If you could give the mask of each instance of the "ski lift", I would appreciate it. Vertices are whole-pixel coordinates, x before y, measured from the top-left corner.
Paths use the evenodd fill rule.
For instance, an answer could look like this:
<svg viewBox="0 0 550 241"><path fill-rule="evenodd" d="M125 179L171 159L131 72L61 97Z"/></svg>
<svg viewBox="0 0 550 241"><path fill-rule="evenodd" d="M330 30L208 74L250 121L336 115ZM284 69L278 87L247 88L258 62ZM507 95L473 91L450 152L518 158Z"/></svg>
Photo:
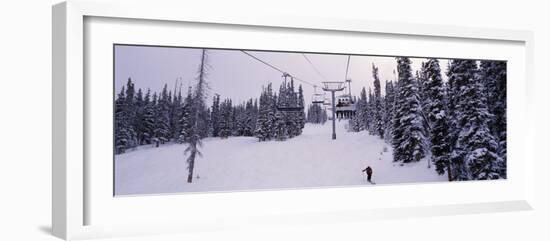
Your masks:
<svg viewBox="0 0 550 241"><path fill-rule="evenodd" d="M321 94L317 93L317 86L314 86L314 93L312 97L312 104L323 104L325 102L325 98L323 94Z"/></svg>
<svg viewBox="0 0 550 241"><path fill-rule="evenodd" d="M293 107L281 106L277 105L277 111L284 112L300 112L304 111L304 107L302 106ZM286 83L287 77L293 78L291 75L285 72L286 73L283 73L282 77L284 77L284 83Z"/></svg>
<svg viewBox="0 0 550 241"><path fill-rule="evenodd" d="M347 88L349 96L352 96L351 89L351 84L352 80L349 78L348 78L344 81L348 84Z"/></svg>
<svg viewBox="0 0 550 241"><path fill-rule="evenodd" d="M325 96L327 95L325 93L323 96L324 100L323 101L323 105L327 106L331 106L331 103L329 98Z"/></svg>
<svg viewBox="0 0 550 241"><path fill-rule="evenodd" d="M325 100L325 99L322 94L316 94L311 98L313 99L312 104L324 104Z"/></svg>

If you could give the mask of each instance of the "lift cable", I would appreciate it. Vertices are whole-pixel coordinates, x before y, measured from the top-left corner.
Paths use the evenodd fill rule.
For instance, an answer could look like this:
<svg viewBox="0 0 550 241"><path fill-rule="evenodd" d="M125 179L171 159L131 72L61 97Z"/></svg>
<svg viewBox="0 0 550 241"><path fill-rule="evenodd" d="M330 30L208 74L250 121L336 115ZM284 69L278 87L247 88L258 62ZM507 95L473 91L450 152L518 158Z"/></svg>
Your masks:
<svg viewBox="0 0 550 241"><path fill-rule="evenodd" d="M318 86L314 84L313 83L306 81L288 73L289 72L284 71L265 61L257 57L246 51L242 50L240 51L243 52L243 53L262 63L279 72L283 74L291 77L294 79L314 87Z"/></svg>
<svg viewBox="0 0 550 241"><path fill-rule="evenodd" d="M303 53L302 54L302 55L307 61L310 65L315 71L318 75L326 81L328 81L328 79L322 74L321 73L315 66L309 58Z"/></svg>
<svg viewBox="0 0 550 241"><path fill-rule="evenodd" d="M348 55L347 62L345 77L344 81L345 80L349 79L348 78L348 74L350 62L350 57L352 56Z"/></svg>

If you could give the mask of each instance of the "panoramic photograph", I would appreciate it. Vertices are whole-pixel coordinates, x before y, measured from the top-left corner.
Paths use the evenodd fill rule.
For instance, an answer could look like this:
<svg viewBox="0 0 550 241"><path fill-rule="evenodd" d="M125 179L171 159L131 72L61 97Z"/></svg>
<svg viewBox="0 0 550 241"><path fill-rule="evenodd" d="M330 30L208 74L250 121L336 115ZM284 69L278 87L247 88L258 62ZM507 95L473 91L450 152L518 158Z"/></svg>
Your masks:
<svg viewBox="0 0 550 241"><path fill-rule="evenodd" d="M506 150L506 98L507 62L500 60L459 59L435 57L378 56L337 53L321 53L236 49L224 49L114 44L114 90L113 97L113 144L114 196L129 195L312 188L491 180L507 179Z"/></svg>

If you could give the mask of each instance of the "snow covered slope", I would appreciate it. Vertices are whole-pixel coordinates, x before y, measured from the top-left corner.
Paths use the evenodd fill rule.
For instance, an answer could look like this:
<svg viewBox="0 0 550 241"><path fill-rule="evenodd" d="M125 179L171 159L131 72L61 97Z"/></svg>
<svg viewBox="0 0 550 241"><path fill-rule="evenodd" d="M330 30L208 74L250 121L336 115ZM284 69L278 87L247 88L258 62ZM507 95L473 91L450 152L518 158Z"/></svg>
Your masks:
<svg viewBox="0 0 550 241"><path fill-rule="evenodd" d="M209 138L204 140L202 149L203 157L196 159L193 183L186 182L188 172L184 154L185 144L169 144L158 148L141 147L137 150L115 156L115 195L216 191L245 190L358 185L370 185L361 171L369 164L373 169L373 181L379 184L446 181L446 176L438 176L433 167L428 169L426 159L417 163L402 165L392 163L391 147L382 140L365 132L346 132L345 127L347 121L337 122L337 140L330 140L331 126L329 122L324 125L307 124L302 135L286 141L258 142L256 138L248 137L231 137L227 139Z"/></svg>

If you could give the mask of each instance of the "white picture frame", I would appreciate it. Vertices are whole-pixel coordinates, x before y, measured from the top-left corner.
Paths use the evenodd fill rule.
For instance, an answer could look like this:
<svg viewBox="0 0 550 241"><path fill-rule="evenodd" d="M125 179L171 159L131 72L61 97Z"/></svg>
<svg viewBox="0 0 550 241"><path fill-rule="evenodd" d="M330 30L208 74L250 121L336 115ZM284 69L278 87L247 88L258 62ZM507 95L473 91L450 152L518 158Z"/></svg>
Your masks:
<svg viewBox="0 0 550 241"><path fill-rule="evenodd" d="M72 0L53 6L52 12L53 67L53 107L52 220L53 234L64 239L69 239L174 232L187 232L239 226L272 225L290 225L294 222L337 222L345 220L359 220L506 211L533 209L535 179L534 134L527 121L528 116L532 116L529 109L533 69L533 33L528 31L506 30L398 23L361 21L340 19L317 19L270 15L218 16L185 6L181 3L173 1L135 2L115 1L103 2L80 0ZM324 199L329 196L340 195L348 197L367 195L360 187L324 190L320 189L227 193L158 196L136 197L129 203L121 202L110 207L100 205L90 208L93 180L86 174L91 165L85 136L90 133L86 124L90 114L86 96L85 70L86 66L85 19L94 17L138 20L143 21L168 21L174 23L201 23L222 25L226 28L250 26L256 29L273 28L279 30L321 31L339 33L360 33L432 39L452 39L458 41L481 41L489 43L501 42L518 46L521 50L518 75L509 99L513 125L508 138L515 137L510 146L510 160L519 163L512 168L520 173L503 182L466 183L454 186L459 193L472 188L480 192L496 186L497 190L512 190L508 194L491 198L480 198L470 197L463 200L434 202L411 201L406 204L396 203L369 208L361 208L357 202L344 209L337 208L327 202L342 203L342 199L335 198L316 205L308 205L307 201L292 203L284 202L278 206L271 205L267 210L251 207L248 213L242 213L246 206L235 204L245 199L260 202L272 202L282 195L291 196L298 200ZM234 212L212 209L216 213L203 218L191 212L188 218L200 220L181 225L184 221L175 216L154 216L151 209L154 205L177 206L184 200L195 205L215 204L218 199L224 199L228 206L234 205ZM128 222L124 225L90 222L89 218L104 209L103 217L121 205L129 208L119 213L113 213L113 219L126 220L124 213L128 214L135 205L146 205L146 209L134 210L132 216L147 215L151 221ZM392 195L420 193L433 193L443 186L405 185L385 189L376 187ZM257 211L261 215L252 215Z"/></svg>

